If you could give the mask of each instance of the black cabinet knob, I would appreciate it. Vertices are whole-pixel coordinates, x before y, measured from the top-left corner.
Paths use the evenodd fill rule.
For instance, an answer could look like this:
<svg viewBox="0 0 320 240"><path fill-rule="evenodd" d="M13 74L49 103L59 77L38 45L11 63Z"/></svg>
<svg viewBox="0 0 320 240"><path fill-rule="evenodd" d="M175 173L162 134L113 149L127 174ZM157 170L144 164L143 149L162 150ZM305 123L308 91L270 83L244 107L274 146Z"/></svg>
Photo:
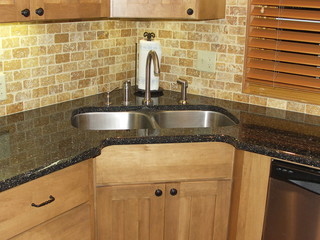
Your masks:
<svg viewBox="0 0 320 240"><path fill-rule="evenodd" d="M161 189L157 189L155 192L155 195L158 197L160 197L162 194L163 193Z"/></svg>
<svg viewBox="0 0 320 240"><path fill-rule="evenodd" d="M187 9L187 14L189 15L193 15L194 11L192 8L188 8L190 9Z"/></svg>
<svg viewBox="0 0 320 240"><path fill-rule="evenodd" d="M21 14L25 17L29 17L30 15L30 10L29 9L25 9L21 11Z"/></svg>
<svg viewBox="0 0 320 240"><path fill-rule="evenodd" d="M173 196L177 195L178 192L177 189L173 188L170 190L170 194Z"/></svg>
<svg viewBox="0 0 320 240"><path fill-rule="evenodd" d="M40 16L42 16L44 13L44 9L43 8L39 8L35 10L35 13Z"/></svg>

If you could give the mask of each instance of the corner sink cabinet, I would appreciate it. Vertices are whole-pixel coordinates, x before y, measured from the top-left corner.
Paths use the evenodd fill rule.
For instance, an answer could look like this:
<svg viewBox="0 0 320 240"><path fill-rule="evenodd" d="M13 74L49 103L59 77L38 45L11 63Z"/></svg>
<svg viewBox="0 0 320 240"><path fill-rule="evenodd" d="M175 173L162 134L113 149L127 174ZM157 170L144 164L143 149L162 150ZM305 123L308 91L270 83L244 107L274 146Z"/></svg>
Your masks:
<svg viewBox="0 0 320 240"><path fill-rule="evenodd" d="M224 18L225 14L225 9L226 1L224 0L156 0L150 1L146 0L110 0L110 17L137 18L152 18L191 19L213 19Z"/></svg>
<svg viewBox="0 0 320 240"><path fill-rule="evenodd" d="M227 239L232 175L233 171L233 164L234 150L232 146L224 143L183 143L179 144L161 144L116 146L106 147L96 161L97 201L97 215L98 239L146 239L172 240L177 239L199 239L203 240L210 239Z"/></svg>
<svg viewBox="0 0 320 240"><path fill-rule="evenodd" d="M72 0L74 1L66 0L8 0L6 1L1 1L0 6L0 22L10 22L21 21L40 20L67 19L87 18L108 17L109 15L109 0Z"/></svg>
<svg viewBox="0 0 320 240"><path fill-rule="evenodd" d="M270 157L238 150L226 143L211 142L207 143L146 144L132 145L116 145L103 148L100 156L92 160L87 160L3 192L0 195L0 239L29 240L57 239L62 240L78 239L85 240L143 239L162 240L190 239L247 240L261 240L270 164ZM32 207L32 203L39 204L51 199L50 194L54 197L54 201L41 207Z"/></svg>

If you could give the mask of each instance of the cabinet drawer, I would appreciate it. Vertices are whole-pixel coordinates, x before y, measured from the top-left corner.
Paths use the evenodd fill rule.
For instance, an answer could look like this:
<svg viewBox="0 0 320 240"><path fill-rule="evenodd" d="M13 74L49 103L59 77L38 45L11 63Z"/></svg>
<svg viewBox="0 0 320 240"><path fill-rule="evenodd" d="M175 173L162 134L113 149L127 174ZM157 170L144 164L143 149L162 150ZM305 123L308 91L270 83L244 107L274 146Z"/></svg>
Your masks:
<svg viewBox="0 0 320 240"><path fill-rule="evenodd" d="M1 193L0 198L0 234L2 239L7 239L29 229L62 213L89 200L89 160L81 163L74 165L27 183ZM35 207L31 205L33 203L38 205L49 200L49 196L56 198L52 202L41 207Z"/></svg>
<svg viewBox="0 0 320 240"><path fill-rule="evenodd" d="M164 144L151 144L110 146L103 149L101 155L96 158L96 179L97 185L107 185L131 183L163 182L197 180L216 179L231 179L233 170L234 147L226 143L212 142L206 143L186 143Z"/></svg>
<svg viewBox="0 0 320 240"><path fill-rule="evenodd" d="M11 240L73 240L91 240L91 229L90 208L90 204L84 204L52 219L35 227L12 238Z"/></svg>

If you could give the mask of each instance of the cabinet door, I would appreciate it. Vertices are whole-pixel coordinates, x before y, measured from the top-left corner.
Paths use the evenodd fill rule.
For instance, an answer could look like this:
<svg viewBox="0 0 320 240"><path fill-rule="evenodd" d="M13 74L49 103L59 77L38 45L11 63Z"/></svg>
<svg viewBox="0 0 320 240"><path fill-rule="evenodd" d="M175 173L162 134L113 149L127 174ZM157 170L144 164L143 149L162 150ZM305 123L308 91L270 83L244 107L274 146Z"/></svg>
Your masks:
<svg viewBox="0 0 320 240"><path fill-rule="evenodd" d="M188 15L187 12L188 9L194 9L195 7L196 0L151 0L153 1L147 0L111 0L111 17L124 17L147 18L185 18L192 17L192 15Z"/></svg>
<svg viewBox="0 0 320 240"><path fill-rule="evenodd" d="M215 239L223 240L227 240L228 220L230 204L231 184L231 180L223 180L219 181L186 182L174 184L167 184L166 188L167 193L165 213L165 240L211 240ZM176 196L174 190L175 188L177 191Z"/></svg>
<svg viewBox="0 0 320 240"><path fill-rule="evenodd" d="M32 19L65 19L84 18L88 18L107 17L109 14L109 0L31 0L32 15ZM40 10L39 9L43 9L43 15L38 14L42 12L35 13Z"/></svg>
<svg viewBox="0 0 320 240"><path fill-rule="evenodd" d="M110 0L110 12L111 17L118 17L141 18L158 18L181 19L211 19L224 18L225 12L226 0Z"/></svg>
<svg viewBox="0 0 320 240"><path fill-rule="evenodd" d="M30 20L30 16L27 16L27 13L27 12L24 13L26 16L23 16L22 13L23 10L30 11L30 7L29 0L8 0L4 1L0 1L0 22L4 22L23 21Z"/></svg>
<svg viewBox="0 0 320 240"><path fill-rule="evenodd" d="M27 231L12 238L11 240L74 240L91 240L91 227L90 208L90 204L84 204L67 212L51 220L37 226Z"/></svg>
<svg viewBox="0 0 320 240"><path fill-rule="evenodd" d="M136 240L163 240L164 218L165 188L165 184L143 184L141 185L131 185L119 186L101 187L97 188L97 215L98 239L103 240L121 240L125 239ZM163 192L161 196L156 196L154 192L158 189Z"/></svg>

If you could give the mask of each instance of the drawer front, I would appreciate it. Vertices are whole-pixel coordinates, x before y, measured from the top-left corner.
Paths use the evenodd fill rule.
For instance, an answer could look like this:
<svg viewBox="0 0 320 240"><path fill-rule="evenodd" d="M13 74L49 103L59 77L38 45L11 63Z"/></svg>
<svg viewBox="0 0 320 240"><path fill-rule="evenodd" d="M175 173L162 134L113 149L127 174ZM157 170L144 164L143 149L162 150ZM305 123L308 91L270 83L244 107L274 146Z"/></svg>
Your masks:
<svg viewBox="0 0 320 240"><path fill-rule="evenodd" d="M37 226L12 238L11 240L91 240L91 226L90 209L90 205L86 203L52 219Z"/></svg>
<svg viewBox="0 0 320 240"><path fill-rule="evenodd" d="M187 143L165 144L151 144L110 146L103 149L101 155L96 158L96 177L97 185L107 185L132 183L162 182L198 180L215 179L231 179L233 170L234 147L226 143L212 142L206 143Z"/></svg>
<svg viewBox="0 0 320 240"><path fill-rule="evenodd" d="M80 163L37 179L9 190L5 191L0 194L0 234L2 239L7 239L29 229L62 213L89 200L89 161L85 161ZM39 205L48 201L50 202L40 207L32 206L32 204Z"/></svg>

